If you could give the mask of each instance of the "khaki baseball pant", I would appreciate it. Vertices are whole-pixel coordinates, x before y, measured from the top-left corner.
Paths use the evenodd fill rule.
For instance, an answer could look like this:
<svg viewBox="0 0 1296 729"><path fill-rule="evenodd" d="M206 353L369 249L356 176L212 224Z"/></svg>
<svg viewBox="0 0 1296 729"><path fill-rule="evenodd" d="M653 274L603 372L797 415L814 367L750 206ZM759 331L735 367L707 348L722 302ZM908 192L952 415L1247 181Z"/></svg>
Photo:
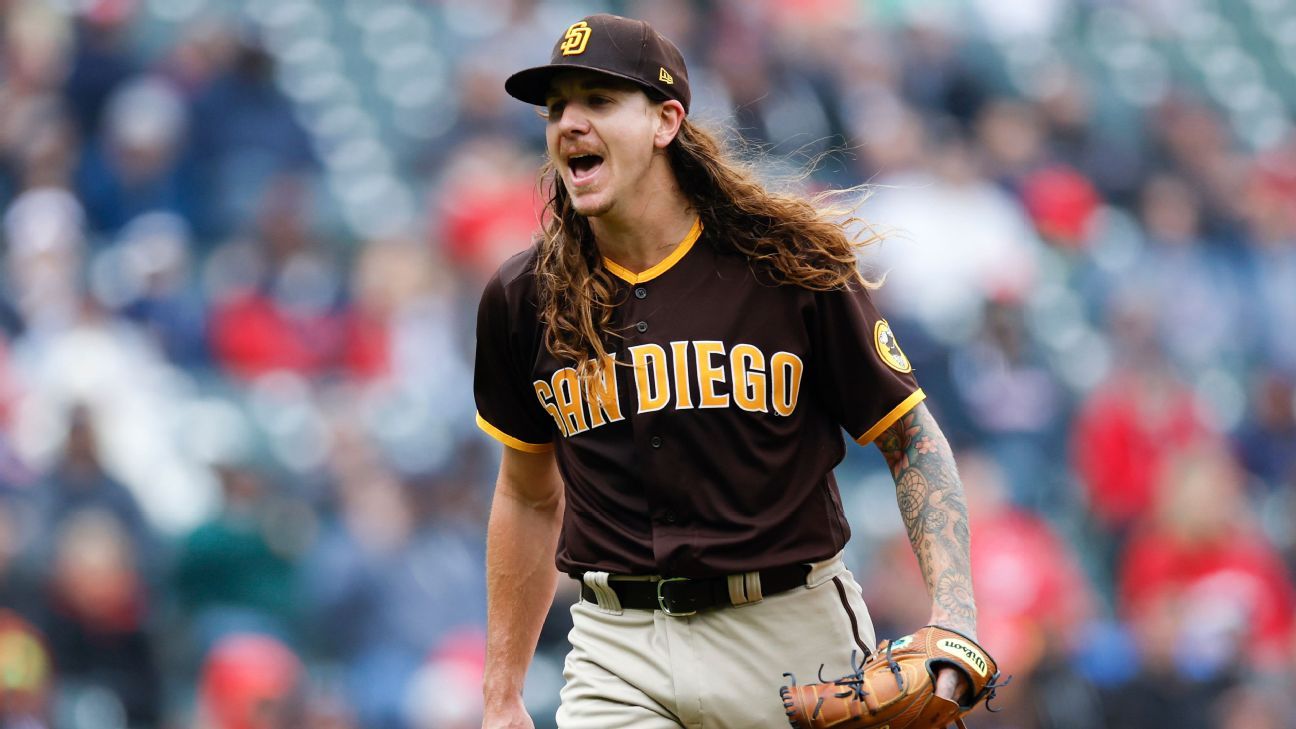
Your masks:
<svg viewBox="0 0 1296 729"><path fill-rule="evenodd" d="M569 637L572 648L565 661L565 683L557 716L558 729L746 729L788 726L778 688L788 680L781 674L792 671L799 683L814 682L822 663L824 677L831 680L850 672L853 649L857 665L862 657L862 646L875 646L874 630L858 585L839 556L812 566L805 585L748 604L704 611L688 617L671 617L658 610L623 610L579 600L571 609L574 625Z"/></svg>

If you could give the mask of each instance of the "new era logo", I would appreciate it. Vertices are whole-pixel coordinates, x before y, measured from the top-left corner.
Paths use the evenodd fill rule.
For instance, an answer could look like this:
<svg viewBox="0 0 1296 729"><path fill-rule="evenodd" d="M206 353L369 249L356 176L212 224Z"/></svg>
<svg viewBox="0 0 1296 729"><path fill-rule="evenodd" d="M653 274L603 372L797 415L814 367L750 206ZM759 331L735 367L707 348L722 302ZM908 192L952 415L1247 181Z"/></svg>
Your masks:
<svg viewBox="0 0 1296 729"><path fill-rule="evenodd" d="M663 66L659 70L659 80L665 83L673 85L674 81L672 76Z"/></svg>

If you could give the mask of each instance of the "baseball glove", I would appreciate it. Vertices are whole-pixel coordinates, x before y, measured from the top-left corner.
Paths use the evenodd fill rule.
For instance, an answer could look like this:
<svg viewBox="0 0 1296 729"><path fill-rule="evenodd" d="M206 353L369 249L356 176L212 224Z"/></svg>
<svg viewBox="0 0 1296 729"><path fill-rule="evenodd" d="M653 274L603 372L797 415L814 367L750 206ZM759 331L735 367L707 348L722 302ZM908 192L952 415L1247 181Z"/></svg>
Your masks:
<svg viewBox="0 0 1296 729"><path fill-rule="evenodd" d="M791 682L779 689L790 724L795 729L884 729L943 729L952 723L964 729L962 718L984 699L989 703L998 688L1008 683L999 681L997 665L984 649L962 634L937 626L929 625L906 637L881 643L876 654L861 662L853 673L835 680L797 686L793 674L784 674ZM937 669L946 665L962 670L970 685L961 704L935 695Z"/></svg>

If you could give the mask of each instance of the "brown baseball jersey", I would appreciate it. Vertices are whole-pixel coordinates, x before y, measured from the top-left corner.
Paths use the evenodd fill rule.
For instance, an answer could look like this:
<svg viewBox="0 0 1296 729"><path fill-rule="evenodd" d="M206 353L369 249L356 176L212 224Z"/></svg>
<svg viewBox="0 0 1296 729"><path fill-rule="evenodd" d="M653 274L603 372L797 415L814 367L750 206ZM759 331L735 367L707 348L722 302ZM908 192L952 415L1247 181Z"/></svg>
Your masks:
<svg viewBox="0 0 1296 729"><path fill-rule="evenodd" d="M850 534L832 471L846 453L841 429L864 445L923 400L910 364L862 285L821 293L790 285L776 285L744 256L715 249L699 222L666 260L638 275L604 259L615 280L612 351L586 387L581 385L572 366L547 352L537 311L536 248L509 259L485 287L478 314L474 388L480 427L510 447L531 452L554 450L567 495L556 565L570 575L593 569L612 573L696 577L722 575L827 559L843 548Z"/></svg>

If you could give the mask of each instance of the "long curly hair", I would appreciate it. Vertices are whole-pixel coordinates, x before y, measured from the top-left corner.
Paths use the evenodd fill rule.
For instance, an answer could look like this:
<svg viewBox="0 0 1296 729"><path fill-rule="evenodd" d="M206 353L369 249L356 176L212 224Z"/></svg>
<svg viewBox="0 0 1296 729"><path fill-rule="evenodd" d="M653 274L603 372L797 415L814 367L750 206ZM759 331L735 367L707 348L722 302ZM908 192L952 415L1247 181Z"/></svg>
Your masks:
<svg viewBox="0 0 1296 729"><path fill-rule="evenodd" d="M707 230L706 239L719 249L744 254L751 265L763 269L774 283L822 291L844 288L853 282L873 286L859 276L856 250L877 240L879 236L852 214L863 191L858 188L822 193L812 197L770 191L757 177L753 164L739 161L709 131L686 119L666 152L681 191ZM609 330L616 287L612 275L604 266L587 219L576 212L551 160L541 171L541 183L547 197L545 226L541 234L536 269L540 316L545 328L544 345L558 360L571 363L584 378L593 373L594 363L604 361L615 333ZM851 230L863 231L863 238L852 237Z"/></svg>

